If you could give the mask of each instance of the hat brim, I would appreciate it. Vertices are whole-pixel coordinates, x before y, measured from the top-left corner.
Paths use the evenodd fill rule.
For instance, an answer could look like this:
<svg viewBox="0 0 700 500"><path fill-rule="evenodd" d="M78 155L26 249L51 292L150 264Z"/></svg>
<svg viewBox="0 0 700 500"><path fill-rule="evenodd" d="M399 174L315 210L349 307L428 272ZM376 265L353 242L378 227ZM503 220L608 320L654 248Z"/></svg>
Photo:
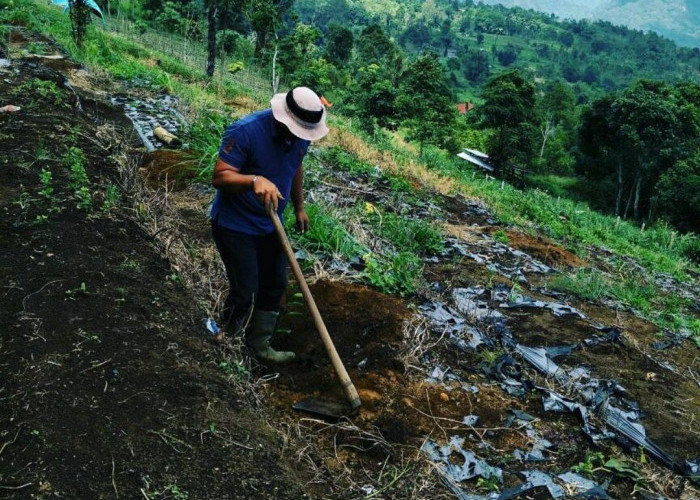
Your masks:
<svg viewBox="0 0 700 500"><path fill-rule="evenodd" d="M329 131L325 123L326 115L326 110L324 106L323 110L323 114L320 121L312 127L305 127L294 117L287 107L286 102L286 93L279 93L274 95L270 102L273 115L276 120L286 125L289 129L291 133L300 138L305 140L314 141L319 140L325 136Z"/></svg>

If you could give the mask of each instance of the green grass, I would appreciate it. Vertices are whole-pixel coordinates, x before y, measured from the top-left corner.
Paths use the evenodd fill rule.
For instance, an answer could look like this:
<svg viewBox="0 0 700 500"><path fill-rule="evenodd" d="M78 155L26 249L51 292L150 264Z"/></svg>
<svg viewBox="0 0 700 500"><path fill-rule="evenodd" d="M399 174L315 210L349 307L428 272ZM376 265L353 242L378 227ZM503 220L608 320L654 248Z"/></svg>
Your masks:
<svg viewBox="0 0 700 500"><path fill-rule="evenodd" d="M291 208L284 212L284 222L287 231L290 235L294 234L295 241L303 248L311 253L320 252L347 260L358 259L367 253L368 249L356 240L339 221L337 212L333 212L330 207L314 203L306 203L305 209L312 223L309 230L303 234L295 233L294 228L295 217Z"/></svg>
<svg viewBox="0 0 700 500"><path fill-rule="evenodd" d="M425 149L422 160L426 166L456 180L467 193L485 200L500 222L527 228L535 226L546 235L570 247L592 246L605 247L619 254L636 258L646 267L653 271L668 273L679 279L686 281L690 280L688 271L698 271L698 267L689 260L698 245L698 238L695 234L680 235L667 225L660 223L643 231L634 224L591 210L587 204L564 198L558 199L538 189L517 189L507 184L502 186L500 181L487 180L479 173L474 174L464 161L436 148ZM393 154L398 161L411 158L407 151L395 150Z"/></svg>
<svg viewBox="0 0 700 500"><path fill-rule="evenodd" d="M444 249L444 240L439 230L422 220L412 219L392 213L372 204L361 203L355 208L359 215L373 230L373 234L389 242L393 247L419 255L435 255Z"/></svg>
<svg viewBox="0 0 700 500"><path fill-rule="evenodd" d="M576 189L583 180L576 177L555 175L530 175L527 180L528 184L531 188L538 189L547 193L554 197L578 198Z"/></svg>
<svg viewBox="0 0 700 500"><path fill-rule="evenodd" d="M681 298L674 294L662 294L646 276L636 273L609 275L595 269L581 269L574 273L555 276L548 283L549 287L572 294L586 300L594 301L606 298L612 298L624 305L634 309L663 329L667 329L674 332L682 332L690 335L700 347L700 319L696 318L690 311L693 305L691 300Z"/></svg>

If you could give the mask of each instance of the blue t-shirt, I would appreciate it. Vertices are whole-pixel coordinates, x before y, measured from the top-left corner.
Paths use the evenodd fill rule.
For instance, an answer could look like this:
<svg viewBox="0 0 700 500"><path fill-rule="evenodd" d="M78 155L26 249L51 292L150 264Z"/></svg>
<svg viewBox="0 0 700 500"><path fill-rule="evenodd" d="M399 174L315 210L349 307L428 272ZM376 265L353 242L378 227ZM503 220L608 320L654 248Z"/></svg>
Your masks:
<svg viewBox="0 0 700 500"><path fill-rule="evenodd" d="M271 109L253 113L230 125L225 132L219 150L219 157L226 163L239 169L242 174L263 176L275 184L284 198L278 205L278 213L281 215L291 196L292 181L308 149L309 141L300 139L285 141L279 135ZM211 217L218 225L231 230L248 234L268 234L274 231L274 226L263 205L251 190L240 193L226 193L218 189L210 213Z"/></svg>

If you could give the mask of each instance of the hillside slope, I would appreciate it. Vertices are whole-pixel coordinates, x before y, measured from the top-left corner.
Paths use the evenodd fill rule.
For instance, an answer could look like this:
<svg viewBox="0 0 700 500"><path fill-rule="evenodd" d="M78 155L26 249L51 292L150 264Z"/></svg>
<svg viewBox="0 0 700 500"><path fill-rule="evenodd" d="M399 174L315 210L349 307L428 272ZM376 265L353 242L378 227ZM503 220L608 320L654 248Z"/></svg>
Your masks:
<svg viewBox="0 0 700 500"><path fill-rule="evenodd" d="M622 25L633 29L654 31L682 45L692 47L700 47L700 4L691 0L613 0L571 1L563 2L554 0L483 0L483 4L494 5L499 4L509 7L520 7L554 14L563 19L581 19L604 20L616 25Z"/></svg>
<svg viewBox="0 0 700 500"><path fill-rule="evenodd" d="M2 297L0 369L0 492L10 498L32 497L185 499L260 498L395 498L440 500L455 497L491 500L499 495L548 497L574 491L616 498L653 497L698 498L690 479L700 441L692 424L698 411L697 352L687 332L663 331L640 317L643 311L607 297L585 300L557 291L551 284L570 273L619 280L623 270L645 271L635 259L587 244L577 249L581 256L542 235L500 222L483 202L465 195L466 185L411 160L399 164L390 146L375 150L334 115L328 138L312 147L305 165L306 200L313 230L294 238L317 304L364 402L360 412L334 423L292 412L291 403L311 394L337 398L342 392L309 316L290 285L278 346L298 351L302 362L288 366L262 367L243 354L240 338L215 346L202 321L216 311L226 282L208 233L207 207L214 193L208 183L192 177L192 151L161 147L147 153L135 139L122 112L108 103L114 99L140 123L164 117L153 102L168 103L207 132L216 149L219 127L201 107L210 104L222 123L267 103L253 100L241 87L204 85L195 72L154 51L111 34L93 33L104 59L120 69L116 79L96 64L88 70L70 59L53 42L21 26L11 26L10 55L0 88L20 109L0 115L2 235ZM659 295L697 304L697 285L650 272L665 287ZM515 191L513 205L526 196Z"/></svg>

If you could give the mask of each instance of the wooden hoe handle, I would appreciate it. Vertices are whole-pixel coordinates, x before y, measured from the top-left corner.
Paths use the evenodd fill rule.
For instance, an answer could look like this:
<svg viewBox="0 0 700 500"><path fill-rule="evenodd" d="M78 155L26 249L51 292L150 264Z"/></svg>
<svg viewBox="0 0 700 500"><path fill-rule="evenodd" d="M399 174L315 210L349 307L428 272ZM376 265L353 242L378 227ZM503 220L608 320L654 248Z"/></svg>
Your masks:
<svg viewBox="0 0 700 500"><path fill-rule="evenodd" d="M267 208L268 213L273 221L278 236L284 248L285 253L297 281L300 287L304 298L311 312L315 325L342 385L351 408L355 409L359 407L361 403L359 396L339 356L328 332L295 256L292 248L279 217L271 202Z"/></svg>

